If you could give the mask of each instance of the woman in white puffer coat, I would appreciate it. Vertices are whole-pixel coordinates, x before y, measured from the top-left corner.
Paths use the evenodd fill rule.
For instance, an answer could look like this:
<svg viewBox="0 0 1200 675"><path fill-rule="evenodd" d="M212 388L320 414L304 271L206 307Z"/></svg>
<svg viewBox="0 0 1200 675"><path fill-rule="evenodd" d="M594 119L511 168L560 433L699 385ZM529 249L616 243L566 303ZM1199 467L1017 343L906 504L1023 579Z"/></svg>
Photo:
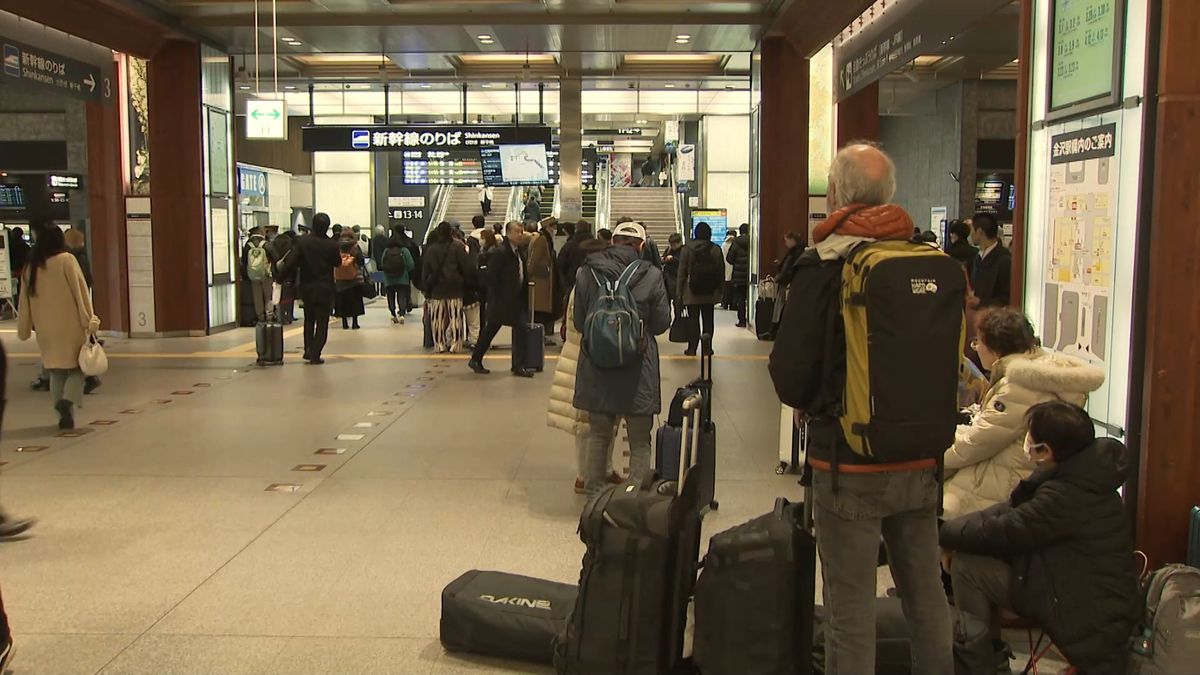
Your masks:
<svg viewBox="0 0 1200 675"><path fill-rule="evenodd" d="M554 373L547 413L547 425L574 435L577 463L577 477L575 483L575 493L586 494L583 476L583 466L586 456L590 425L588 412L573 407L576 378L576 371L581 349L581 335L572 321L563 321L563 344ZM585 256L607 247L606 243L599 239L588 239L579 244ZM608 466L609 482L618 483L622 481L621 476L614 471L612 465L612 446L608 455ZM568 296L566 316L573 317L575 296L573 289ZM616 434L612 436L615 442Z"/></svg>
<svg viewBox="0 0 1200 675"><path fill-rule="evenodd" d="M1006 502L1015 486L1036 468L1026 455L1023 445L1026 433L1025 416L1028 409L1039 403L1056 399L1084 407L1089 394L1103 385L1105 372L1083 360L1041 348L1030 323L1022 313L1012 308L996 308L988 311L977 319L978 336L974 343L991 384L970 424L958 427L955 443L944 455L947 480L944 495L944 517L948 520L985 509L995 504Z"/></svg>

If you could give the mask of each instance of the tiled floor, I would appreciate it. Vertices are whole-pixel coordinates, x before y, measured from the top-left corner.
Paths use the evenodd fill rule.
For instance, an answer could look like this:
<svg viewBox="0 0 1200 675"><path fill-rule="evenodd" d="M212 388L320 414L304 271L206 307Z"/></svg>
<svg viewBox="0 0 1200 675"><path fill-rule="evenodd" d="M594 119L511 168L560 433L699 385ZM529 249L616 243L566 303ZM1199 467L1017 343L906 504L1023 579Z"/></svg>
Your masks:
<svg viewBox="0 0 1200 675"><path fill-rule="evenodd" d="M251 331L243 329L208 338L159 340L110 340L113 369L78 417L79 422L116 420L77 438L56 437L48 394L28 390L37 363L33 344L16 342L11 323L0 328L10 359L8 404L0 456L0 501L9 511L41 520L28 539L0 544L0 583L19 645L15 673L442 673L531 672L527 665L447 655L437 641L440 591L446 583L470 568L489 568L575 582L582 552L575 528L582 501L570 488L575 472L573 441L544 423L551 373L527 381L504 374L508 352L495 352L494 374L483 379L468 372L464 358L435 358L420 348L421 323L393 326L373 307L360 331L332 331L328 365L313 368L291 359L283 367L255 369ZM732 316L719 311L714 415L720 431L719 510L705 520L707 532L722 530L769 509L776 495L800 498L794 477L776 477L779 409L765 368L769 346L732 327ZM678 345L663 345L664 397L695 375L697 362L679 357ZM295 491L265 491L274 483L295 484ZM301 464L325 465L320 471L294 471ZM289 331L288 348L299 347L298 331Z"/></svg>

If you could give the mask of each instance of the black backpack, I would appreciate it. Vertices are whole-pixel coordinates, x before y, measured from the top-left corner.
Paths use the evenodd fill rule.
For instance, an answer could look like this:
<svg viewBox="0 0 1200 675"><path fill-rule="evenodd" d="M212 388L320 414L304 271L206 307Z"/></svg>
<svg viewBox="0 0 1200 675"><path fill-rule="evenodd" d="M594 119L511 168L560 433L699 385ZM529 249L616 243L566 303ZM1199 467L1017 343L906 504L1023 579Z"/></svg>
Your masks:
<svg viewBox="0 0 1200 675"><path fill-rule="evenodd" d="M696 294L709 294L718 290L724 279L724 263L720 260L720 256L713 256L714 249L720 251L711 241L707 247L698 247L692 250L691 263L688 278L689 289Z"/></svg>
<svg viewBox="0 0 1200 675"><path fill-rule="evenodd" d="M382 271L389 276L398 277L402 277L406 271L406 266L403 254L404 248L398 245L394 245L387 248L384 252L381 262Z"/></svg>

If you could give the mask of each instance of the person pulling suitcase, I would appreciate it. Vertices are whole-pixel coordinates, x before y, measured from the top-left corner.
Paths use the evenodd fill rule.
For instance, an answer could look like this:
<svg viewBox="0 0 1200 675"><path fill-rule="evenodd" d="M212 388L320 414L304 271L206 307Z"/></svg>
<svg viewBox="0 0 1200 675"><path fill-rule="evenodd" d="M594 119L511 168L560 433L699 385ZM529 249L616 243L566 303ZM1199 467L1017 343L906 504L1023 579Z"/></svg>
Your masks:
<svg viewBox="0 0 1200 675"><path fill-rule="evenodd" d="M527 283L527 265L520 246L525 239L524 226L518 221L510 221L506 226L504 241L496 246L488 261L486 282L488 287L487 320L473 351L468 365L476 374L485 375L491 372L483 364L483 359L502 325L513 327L513 376L532 377L535 371L528 364L516 361L518 356L522 356L529 350L524 341L525 332L519 329L529 324L529 301L526 293Z"/></svg>

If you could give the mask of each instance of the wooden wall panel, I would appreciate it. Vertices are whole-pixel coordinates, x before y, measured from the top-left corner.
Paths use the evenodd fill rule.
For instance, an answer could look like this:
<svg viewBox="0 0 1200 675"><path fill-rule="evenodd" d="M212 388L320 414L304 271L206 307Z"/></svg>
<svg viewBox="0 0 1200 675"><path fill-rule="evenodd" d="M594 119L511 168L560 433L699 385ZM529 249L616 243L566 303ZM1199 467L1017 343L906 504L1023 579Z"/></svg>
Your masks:
<svg viewBox="0 0 1200 675"><path fill-rule="evenodd" d="M1138 544L1154 565L1184 560L1189 509L1200 502L1200 341L1200 262L1200 173L1195 165L1200 151L1200 68L1200 4L1194 0L1162 0L1155 145L1145 150L1153 153L1154 177L1153 194L1150 241L1141 463L1138 511Z"/></svg>
<svg viewBox="0 0 1200 675"><path fill-rule="evenodd" d="M150 115L151 195L153 234L156 330L164 333L205 331L207 310L207 247L204 217L206 207L203 194L204 157L203 153L200 54L197 42L171 41L160 51L148 65L148 86Z"/></svg>
<svg viewBox="0 0 1200 675"><path fill-rule="evenodd" d="M235 147L235 154L238 162L276 169L296 175L312 175L312 154L304 151L302 147L301 128L307 121L308 117L289 117L288 139L279 141L245 140L245 116L240 114L237 117Z"/></svg>
<svg viewBox="0 0 1200 675"><path fill-rule="evenodd" d="M878 141L880 134L879 99L879 83L875 82L839 102L837 108L837 144L839 148L851 141L861 140Z"/></svg>
<svg viewBox="0 0 1200 675"><path fill-rule="evenodd" d="M1013 263L1010 298L1011 304L1019 308L1023 307L1025 264L1025 229L1030 117L1030 67L1032 51L1032 30L1033 0L1020 0L1018 51L1020 61L1017 86L1016 127L1015 143L1016 157L1014 168L1014 183L1017 196L1013 216L1013 237L1010 248L1012 253Z"/></svg>
<svg viewBox="0 0 1200 675"><path fill-rule="evenodd" d="M94 302L97 315L102 319L103 329L128 333L130 329L129 314L127 249L124 201L124 189L119 109L115 106L87 102L85 111L87 124L88 190L90 217L91 263L94 280Z"/></svg>
<svg viewBox="0 0 1200 675"><path fill-rule="evenodd" d="M760 276L775 272L772 262L782 255L784 233L794 229L807 233L808 193L809 62L786 38L772 37L763 41L762 68L760 209Z"/></svg>

